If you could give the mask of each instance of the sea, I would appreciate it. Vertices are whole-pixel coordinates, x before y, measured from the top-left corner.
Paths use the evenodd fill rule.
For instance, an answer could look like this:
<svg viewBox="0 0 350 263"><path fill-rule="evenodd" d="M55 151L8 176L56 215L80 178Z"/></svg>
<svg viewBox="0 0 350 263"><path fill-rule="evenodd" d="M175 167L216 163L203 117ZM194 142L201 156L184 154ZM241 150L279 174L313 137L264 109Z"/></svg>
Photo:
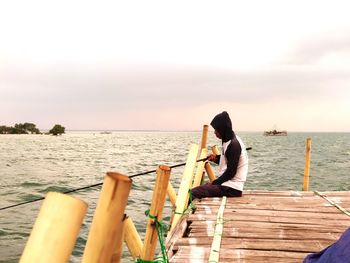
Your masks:
<svg viewBox="0 0 350 263"><path fill-rule="evenodd" d="M186 161L191 144L200 144L202 131L114 131L110 132L90 131L69 131L61 136L39 135L0 135L0 208L44 197L47 192L62 192L103 182L106 172L115 171L129 176L143 172L155 170L159 165L175 165ZM310 177L310 191L350 191L350 133L308 133L300 132L288 133L288 136L263 136L262 132L237 132L247 146L252 148L249 152L249 173L244 190L285 190L302 191L305 159L306 138L312 138ZM0 262L18 262L43 201L39 201L0 211ZM133 178L132 187L125 213L132 218L141 237L144 237L147 220L145 212L150 206L155 179L155 173L151 173ZM98 199L101 187L94 187L70 194L85 201L88 205L88 211L86 215L74 249L69 262L80 262L82 257L89 230ZM175 189L179 188L184 166L172 169L170 179ZM163 215L164 223L169 222L171 211L171 204L167 199ZM220 150L221 143L212 132L208 134L208 146L217 145ZM124 247L123 262L133 262L128 250Z"/></svg>

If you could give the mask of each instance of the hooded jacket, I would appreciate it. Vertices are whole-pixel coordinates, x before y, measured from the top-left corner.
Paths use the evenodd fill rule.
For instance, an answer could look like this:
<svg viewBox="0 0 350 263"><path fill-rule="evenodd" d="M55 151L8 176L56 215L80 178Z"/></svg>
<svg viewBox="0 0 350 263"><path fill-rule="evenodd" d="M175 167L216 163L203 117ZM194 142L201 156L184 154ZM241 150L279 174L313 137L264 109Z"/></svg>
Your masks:
<svg viewBox="0 0 350 263"><path fill-rule="evenodd" d="M234 133L232 129L232 123L230 118L227 112L225 111L223 111L223 112L215 116L211 122L212 123L210 123L213 128L218 131L222 138L222 141L225 142L229 141L229 140L233 139L234 135Z"/></svg>
<svg viewBox="0 0 350 263"><path fill-rule="evenodd" d="M242 191L244 183L245 182L248 170L248 158L246 150L244 145L240 138L236 136L232 129L232 123L228 113L225 111L217 115L216 115L210 124L220 135L222 140L222 154L218 157L217 162L219 165L219 177L211 183L216 184L223 185Z"/></svg>

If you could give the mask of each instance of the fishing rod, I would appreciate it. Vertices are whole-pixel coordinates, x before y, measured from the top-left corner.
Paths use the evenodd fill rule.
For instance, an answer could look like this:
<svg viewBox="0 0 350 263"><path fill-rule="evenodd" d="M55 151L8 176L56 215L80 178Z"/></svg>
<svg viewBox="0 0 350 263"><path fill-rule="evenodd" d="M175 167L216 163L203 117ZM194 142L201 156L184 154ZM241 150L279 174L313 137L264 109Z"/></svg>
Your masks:
<svg viewBox="0 0 350 263"><path fill-rule="evenodd" d="M23 202L8 206L0 208L0 211L27 204L32 203L46 199L44 198L46 197L42 197L31 200ZM83 187L73 189L62 192L60 193L65 194L66 194L83 190L95 187L101 186L104 183L98 183L94 184ZM138 177L139 176L148 174L156 172L158 170L151 170L149 171L143 172L128 176L130 178ZM176 164L176 165L169 166L169 168L173 168L180 167L186 165L186 161L185 163ZM201 159L196 160L196 162L208 161L209 156L206 157ZM249 147L245 149L247 150L251 150L253 148Z"/></svg>
<svg viewBox="0 0 350 263"><path fill-rule="evenodd" d="M148 171L144 172L129 176L129 178L131 178L147 174L152 173L157 171L155 170L150 170L152 171ZM169 168L173 168L180 167L186 165L186 161L185 163L176 164L176 165L169 166ZM208 155L207 157L200 159L196 160L196 162L207 161L209 157ZM246 150L250 150L253 148L251 147L247 147Z"/></svg>

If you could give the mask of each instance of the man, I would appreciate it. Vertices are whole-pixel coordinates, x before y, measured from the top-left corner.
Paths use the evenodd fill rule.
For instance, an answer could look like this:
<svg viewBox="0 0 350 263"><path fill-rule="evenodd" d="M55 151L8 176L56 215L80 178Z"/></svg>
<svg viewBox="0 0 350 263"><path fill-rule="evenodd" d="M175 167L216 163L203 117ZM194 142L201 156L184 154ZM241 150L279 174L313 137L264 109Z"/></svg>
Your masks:
<svg viewBox="0 0 350 263"><path fill-rule="evenodd" d="M246 149L241 139L236 135L232 129L232 122L227 112L223 110L223 112L215 116L210 124L215 130L216 137L222 140L222 154L217 156L213 155L213 154L209 156L208 161L213 161L219 165L218 170L219 177L212 182L196 187L192 189L192 199L207 197L220 197L224 196L231 197L238 197L242 196L243 188L248 172L248 157Z"/></svg>

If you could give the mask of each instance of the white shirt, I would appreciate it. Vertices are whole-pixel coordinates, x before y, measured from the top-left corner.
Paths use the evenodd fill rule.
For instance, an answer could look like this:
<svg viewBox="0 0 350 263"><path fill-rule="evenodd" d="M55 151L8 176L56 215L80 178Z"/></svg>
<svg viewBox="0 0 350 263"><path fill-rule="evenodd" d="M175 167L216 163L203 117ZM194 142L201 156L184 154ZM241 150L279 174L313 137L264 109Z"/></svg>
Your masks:
<svg viewBox="0 0 350 263"><path fill-rule="evenodd" d="M241 147L241 153L238 164L236 173L233 177L233 178L221 184L224 186L227 186L235 189L241 191L243 191L244 184L246 180L248 172L248 156L246 148L244 144L240 138L236 135L236 137ZM226 171L227 167L227 161L225 155L228 146L231 142L231 140L230 140L226 142L225 142L222 147L222 153L220 157L219 166L218 168L219 172L219 176L220 176Z"/></svg>

